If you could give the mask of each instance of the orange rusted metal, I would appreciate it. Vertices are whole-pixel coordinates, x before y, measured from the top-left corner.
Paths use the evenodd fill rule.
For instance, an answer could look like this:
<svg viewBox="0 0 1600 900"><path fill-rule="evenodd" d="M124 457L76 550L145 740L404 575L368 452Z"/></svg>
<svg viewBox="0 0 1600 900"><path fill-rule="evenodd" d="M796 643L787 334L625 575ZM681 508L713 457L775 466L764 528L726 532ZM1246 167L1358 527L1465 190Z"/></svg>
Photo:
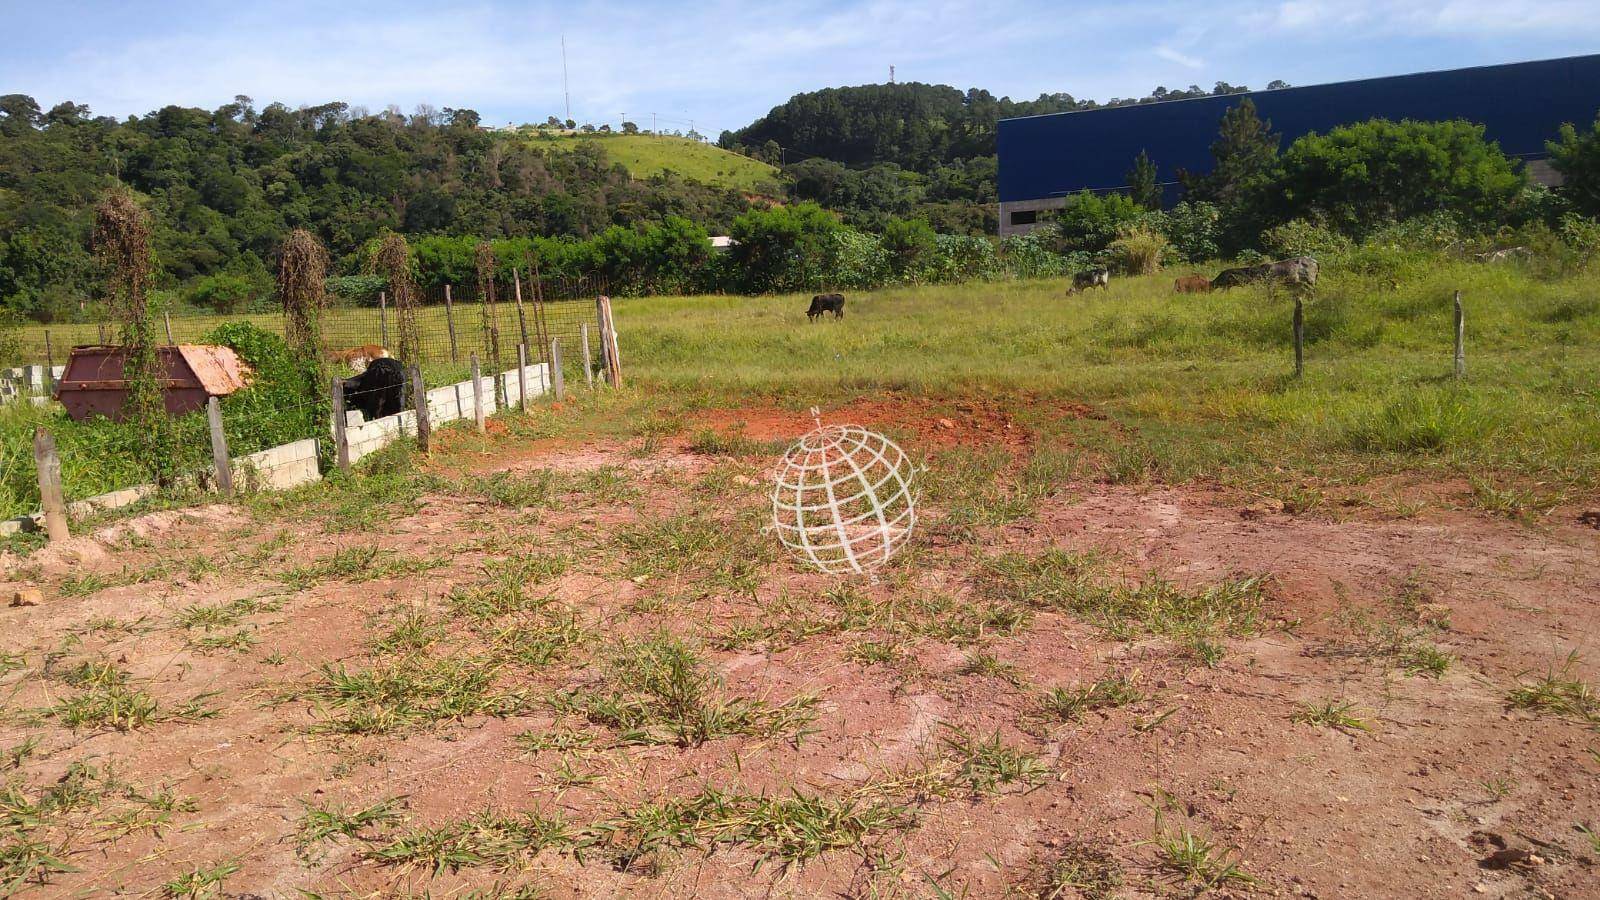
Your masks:
<svg viewBox="0 0 1600 900"><path fill-rule="evenodd" d="M168 413L174 416L201 409L211 396L226 396L248 385L249 369L230 348L212 345L169 345L156 348L162 371L158 381ZM65 407L70 417L79 422L98 414L118 421L123 418L128 389L125 373L126 348L112 345L92 345L72 348L64 373L57 383L56 397Z"/></svg>

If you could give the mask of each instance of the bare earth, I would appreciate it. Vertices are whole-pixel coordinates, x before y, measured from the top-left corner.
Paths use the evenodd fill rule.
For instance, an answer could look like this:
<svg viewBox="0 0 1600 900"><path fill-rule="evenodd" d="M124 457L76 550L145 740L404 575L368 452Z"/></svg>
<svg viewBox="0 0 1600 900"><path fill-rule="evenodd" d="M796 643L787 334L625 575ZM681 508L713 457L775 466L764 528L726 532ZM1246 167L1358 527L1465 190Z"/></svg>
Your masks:
<svg viewBox="0 0 1600 900"><path fill-rule="evenodd" d="M453 453L437 476L614 473L635 492L510 505L455 490L431 490L373 530L329 530L329 521L220 505L147 515L8 563L4 592L39 586L41 604L0 608L0 650L21 655L0 677L0 750L37 743L0 767L9 784L33 798L82 761L113 771L118 783L189 799L158 825L107 825L131 801L115 792L65 826L38 832L72 869L17 885L24 896L158 895L184 874L233 863L221 886L228 895L293 896L299 887L333 897L538 887L548 896L1170 896L1204 891L1170 865L1157 836L1200 835L1253 880L1218 878L1215 894L1324 897L1600 897L1600 846L1577 826L1600 829L1600 732L1581 717L1512 707L1507 694L1594 648L1600 617L1600 534L1563 509L1536 527L1435 506L1410 519L1350 507L1293 516L1219 488L1070 482L1012 521L960 535L940 527L937 503L911 556L874 579L830 581L768 551L748 585L646 560L614 540L623 529L680 515L725 516L728 529L759 521L770 456L713 457L688 449L691 428L743 426L760 441L793 436L804 416L745 409L709 412L658 444L548 441ZM329 663L362 672L384 656L371 644L409 610L437 618L447 635L424 655L483 642L447 610L451 590L483 583L486 562L536 553L565 555L569 564L536 580L542 610L568 608L586 636L549 663L496 668L495 685L525 698L512 709L358 734L332 733L328 700L306 695ZM558 814L578 829L709 785L750 795L890 796L908 818L793 863L757 841L711 837L636 861L562 844L499 862L437 866L380 854L398 836L492 812ZM1207 666L1184 641L1146 632L1116 635L1064 608L1027 604L1022 624L961 635L897 629L883 616L841 625L841 589L880 612L907 597L953 597L955 613L990 602L982 561L1003 553L1032 558L1051 548L1102 555L1106 578L1204 587L1237 576L1266 576L1263 621L1248 633L1217 637L1222 653ZM607 743L617 731L545 702L560 691L599 685L613 647L663 629L691 640L723 679L718 694L780 703L807 694L818 699L807 734L734 734L695 745ZM194 697L215 714L158 715L135 729L68 724L50 710L81 691L65 674L84 660L110 661L169 714ZM960 737L998 739L1041 763L1032 777L983 789L867 791L931 766ZM967 445L1025 451L1030 439L993 412L969 410L909 430L911 450ZM1089 684L1110 674L1127 675L1145 696L1060 721L1039 712L1046 688ZM432 569L285 581L284 572L374 544ZM308 847L299 839L307 807L359 809L397 796L395 818ZM1419 635L1454 658L1441 675L1412 674L1380 637L1396 629ZM185 609L260 599L228 626L182 625ZM1304 722L1304 704L1341 706L1359 726ZM590 734L589 747L541 748L525 735ZM1073 866L1111 874L1070 885L1058 873ZM893 645L889 659L866 659L862 642ZM1595 670L1580 660L1567 674L1593 685Z"/></svg>

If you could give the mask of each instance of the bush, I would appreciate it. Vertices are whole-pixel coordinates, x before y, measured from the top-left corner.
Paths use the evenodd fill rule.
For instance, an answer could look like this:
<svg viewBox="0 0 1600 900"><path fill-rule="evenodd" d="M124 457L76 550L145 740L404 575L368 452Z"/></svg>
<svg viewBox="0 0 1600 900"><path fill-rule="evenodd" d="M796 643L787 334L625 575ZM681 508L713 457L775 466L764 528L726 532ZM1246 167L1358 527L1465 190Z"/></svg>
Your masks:
<svg viewBox="0 0 1600 900"><path fill-rule="evenodd" d="M1170 246L1162 233L1147 225L1140 225L1125 229L1117 239L1111 243L1108 249L1111 259L1125 275L1154 275L1160 268L1164 254L1170 251Z"/></svg>
<svg viewBox="0 0 1600 900"><path fill-rule="evenodd" d="M1320 262L1327 263L1344 258L1353 247L1353 242L1341 234L1323 226L1305 219L1294 219L1268 229L1261 236L1261 246L1268 254L1280 259L1305 255L1315 257Z"/></svg>
<svg viewBox="0 0 1600 900"><path fill-rule="evenodd" d="M326 282L326 289L331 298L338 302L352 305L373 306L379 305L379 293L387 289L387 280L380 275L351 275L329 278Z"/></svg>
<svg viewBox="0 0 1600 900"><path fill-rule="evenodd" d="M991 280L1000 276L1004 272L994 241L986 237L941 234L936 236L936 251L934 264L929 273L931 280L943 282L959 282L973 280Z"/></svg>
<svg viewBox="0 0 1600 900"><path fill-rule="evenodd" d="M734 221L729 233L735 242L730 253L739 273L741 289L753 293L799 290L822 284L829 275L827 261L837 242L835 236L846 228L832 214L813 203L802 203L789 206L747 212Z"/></svg>
<svg viewBox="0 0 1600 900"><path fill-rule="evenodd" d="M1311 133L1296 140L1279 159L1271 174L1252 188L1252 204L1267 213L1270 221L1284 222L1296 218L1318 218L1344 235L1361 238L1387 223L1440 211L1452 213L1462 222L1499 223L1525 186L1525 174L1493 143L1484 140L1484 127L1463 121L1432 122L1373 120L1334 128L1325 135Z"/></svg>
<svg viewBox="0 0 1600 900"><path fill-rule="evenodd" d="M1068 198L1066 205L1055 214L1056 234L1059 244L1055 249L1062 252L1075 250L1096 253L1106 249L1125 229L1143 220L1148 212L1125 194L1114 193L1098 195L1086 190Z"/></svg>
<svg viewBox="0 0 1600 900"><path fill-rule="evenodd" d="M224 273L200 278L190 283L184 294L184 299L188 304L226 314L236 313L250 306L268 292L263 287L249 278L242 275Z"/></svg>
<svg viewBox="0 0 1600 900"><path fill-rule="evenodd" d="M915 282L922 279L923 270L929 266L936 251L936 234L925 221L892 219L886 223L881 239L881 244L887 256L891 271L899 280Z"/></svg>
<svg viewBox="0 0 1600 900"><path fill-rule="evenodd" d="M1059 276L1068 271L1065 259L1053 249L1059 241L1059 234L1055 226L1044 226L1026 234L1008 236L1000 244L1006 267L1014 278L1027 279Z"/></svg>
<svg viewBox="0 0 1600 900"><path fill-rule="evenodd" d="M1160 229L1170 242L1175 255L1183 261L1191 263L1206 262L1220 257L1221 215L1219 208L1214 204L1202 201L1193 202L1185 201L1163 214L1154 215L1150 218L1160 221Z"/></svg>
<svg viewBox="0 0 1600 900"><path fill-rule="evenodd" d="M819 286L864 290L879 287L891 279L890 256L877 238L854 230L843 230L833 235L828 268L831 274Z"/></svg>

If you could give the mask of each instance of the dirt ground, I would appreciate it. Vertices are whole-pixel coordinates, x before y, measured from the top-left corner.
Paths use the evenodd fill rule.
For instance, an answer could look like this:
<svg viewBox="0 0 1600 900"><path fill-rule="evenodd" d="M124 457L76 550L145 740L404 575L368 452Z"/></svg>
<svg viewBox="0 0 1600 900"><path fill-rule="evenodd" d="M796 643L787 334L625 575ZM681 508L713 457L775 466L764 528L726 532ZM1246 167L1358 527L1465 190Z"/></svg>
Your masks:
<svg viewBox="0 0 1600 900"><path fill-rule="evenodd" d="M409 494L304 495L304 506L260 502L151 513L5 563L0 626L0 766L9 788L0 821L0 896L117 895L467 895L700 897L1009 896L1600 897L1600 818L1600 743L1589 662L1600 623L1600 533L1563 511L1534 526L1433 505L1408 519L1342 505L1296 515L1218 487L1059 480L1010 512L993 512L1007 496L930 490L914 548L874 577L832 579L805 572L760 531L772 456L708 454L692 438L701 428L771 442L804 432L810 417L782 409L706 410L659 439L459 442ZM810 711L794 721L689 740L637 740L583 702L628 676L625 649L663 633L683 639L716 677L708 696ZM938 475L953 449L1002 447L1024 460L1034 438L997 410L957 406L909 421L864 404L828 414L890 429ZM416 667L470 657L428 689L388 684L352 719L328 685L409 654ZM669 801L703 795L710 787L741 798L812 798L828 810L686 815ZM466 684L484 671L490 704L441 711L430 694ZM1046 698L1116 678L1134 691L1065 707ZM1118 621L1083 612L1089 595L1123 600ZM566 822L567 835L530 837L527 814ZM1219 617L1207 612L1220 584L1244 598ZM316 834L316 811L344 811L335 834ZM91 701L136 708L143 695L156 711L109 715ZM364 821L348 814L394 800Z"/></svg>

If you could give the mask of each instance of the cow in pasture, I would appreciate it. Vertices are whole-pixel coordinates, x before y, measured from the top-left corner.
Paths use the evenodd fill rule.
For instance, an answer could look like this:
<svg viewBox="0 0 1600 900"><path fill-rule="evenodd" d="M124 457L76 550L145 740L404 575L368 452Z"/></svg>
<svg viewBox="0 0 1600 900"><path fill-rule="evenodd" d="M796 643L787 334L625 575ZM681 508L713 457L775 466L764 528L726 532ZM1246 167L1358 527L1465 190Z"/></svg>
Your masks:
<svg viewBox="0 0 1600 900"><path fill-rule="evenodd" d="M1108 287L1110 275L1109 269L1105 267L1099 267L1077 273L1073 277L1073 284L1067 293L1074 294L1096 287L1104 289Z"/></svg>
<svg viewBox="0 0 1600 900"><path fill-rule="evenodd" d="M1220 272L1211 282L1212 289L1225 289L1258 282L1282 282L1292 286L1306 288L1313 287L1318 279L1319 267L1315 259L1308 256L1300 256L1280 261L1226 269Z"/></svg>
<svg viewBox="0 0 1600 900"><path fill-rule="evenodd" d="M391 356L385 347L373 344L369 344L344 350L334 351L330 355L333 362L349 366L353 372L359 373L365 370L374 360Z"/></svg>
<svg viewBox="0 0 1600 900"><path fill-rule="evenodd" d="M1203 275L1194 274L1177 278L1174 283L1174 291L1178 293L1206 293L1212 291L1212 282Z"/></svg>
<svg viewBox="0 0 1600 900"><path fill-rule="evenodd" d="M1295 286L1314 287L1318 278L1319 266L1316 260L1309 256L1299 256L1269 264L1268 278Z"/></svg>
<svg viewBox="0 0 1600 900"><path fill-rule="evenodd" d="M405 376L400 361L384 356L372 360L361 374L343 381L346 408L359 410L368 421L399 413L402 409Z"/></svg>
<svg viewBox="0 0 1600 900"><path fill-rule="evenodd" d="M808 319L813 322L818 318L830 312L837 318L843 318L844 312L845 296L840 293L829 293L814 296L807 312Z"/></svg>

